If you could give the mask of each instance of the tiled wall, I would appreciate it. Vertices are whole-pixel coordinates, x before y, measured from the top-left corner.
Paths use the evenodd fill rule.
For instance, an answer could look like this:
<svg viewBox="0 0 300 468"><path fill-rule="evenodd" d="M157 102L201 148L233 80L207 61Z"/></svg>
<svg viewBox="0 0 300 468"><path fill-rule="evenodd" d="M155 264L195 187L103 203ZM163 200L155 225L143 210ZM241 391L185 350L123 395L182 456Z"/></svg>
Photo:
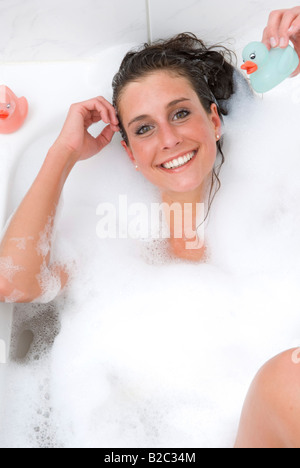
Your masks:
<svg viewBox="0 0 300 468"><path fill-rule="evenodd" d="M178 0L0 0L0 61L72 60L90 56L109 46L128 43L141 43L146 41L150 34L152 38L164 37L183 31L192 31L211 42L226 42L232 38L232 34L242 36L249 20L257 24L257 33L260 37L271 9L295 6L296 0Z"/></svg>

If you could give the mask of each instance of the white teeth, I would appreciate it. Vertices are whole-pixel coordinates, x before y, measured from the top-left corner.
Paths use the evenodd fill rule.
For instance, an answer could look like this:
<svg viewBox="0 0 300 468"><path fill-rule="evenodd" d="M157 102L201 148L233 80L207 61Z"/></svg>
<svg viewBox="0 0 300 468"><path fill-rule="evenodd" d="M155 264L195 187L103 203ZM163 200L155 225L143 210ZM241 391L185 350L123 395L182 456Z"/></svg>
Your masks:
<svg viewBox="0 0 300 468"><path fill-rule="evenodd" d="M170 169L177 168L184 165L188 162L196 155L196 151L192 151L194 152L189 153L182 157L180 157L177 159L175 159L167 163L162 165L165 169Z"/></svg>

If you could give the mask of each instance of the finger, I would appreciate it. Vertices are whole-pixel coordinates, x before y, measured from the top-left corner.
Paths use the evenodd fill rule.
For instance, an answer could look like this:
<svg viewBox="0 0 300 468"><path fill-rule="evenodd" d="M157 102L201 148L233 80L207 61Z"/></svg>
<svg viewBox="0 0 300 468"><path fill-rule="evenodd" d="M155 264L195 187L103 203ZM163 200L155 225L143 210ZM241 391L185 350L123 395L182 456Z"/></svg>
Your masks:
<svg viewBox="0 0 300 468"><path fill-rule="evenodd" d="M119 131L118 123L119 123L114 109L103 97L104 103L103 101L98 99L98 101L96 105L97 109L98 110L93 113L92 119L93 117L94 122L97 122L101 120L108 124L111 124L114 130L115 131Z"/></svg>
<svg viewBox="0 0 300 468"><path fill-rule="evenodd" d="M269 34L267 26L264 30L263 35L262 41L270 51L271 48L270 39Z"/></svg>
<svg viewBox="0 0 300 468"><path fill-rule="evenodd" d="M112 104L103 97L99 95L98 99L100 103L104 105L107 110L110 117L110 122L115 125L118 125L119 123L118 117L117 116L116 111Z"/></svg>
<svg viewBox="0 0 300 468"><path fill-rule="evenodd" d="M115 133L110 124L104 128L104 129L101 133L96 139L98 145L100 149L101 150L111 142L113 137Z"/></svg>
<svg viewBox="0 0 300 468"><path fill-rule="evenodd" d="M283 16L279 27L279 31L280 41L279 43L280 47L284 48L288 46L291 33L291 31L289 35L289 31L294 21L297 17L298 15L292 12L294 11L290 10L289 10L285 12Z"/></svg>
<svg viewBox="0 0 300 468"><path fill-rule="evenodd" d="M85 124L84 125L87 130L90 126L99 122L103 120L102 119L99 111L93 111L91 117L85 120ZM114 132L118 132L120 131L120 127L117 125L110 124ZM110 123L109 120L108 122L104 122L106 123Z"/></svg>
<svg viewBox="0 0 300 468"><path fill-rule="evenodd" d="M288 30L288 34L291 40L293 41L295 35L296 36L300 31L300 15L298 15L291 25L289 29Z"/></svg>
<svg viewBox="0 0 300 468"><path fill-rule="evenodd" d="M90 121L87 122L88 127L89 126L93 124L97 123L102 120L100 115L99 112L95 112L95 113L92 117ZM109 122L104 122L106 123L110 123L111 126L115 133L120 131L120 127L117 125L113 125L113 124Z"/></svg>
<svg viewBox="0 0 300 468"><path fill-rule="evenodd" d="M103 122L107 124L111 123L111 119L109 115L108 109L101 103L98 101L97 100L96 106L96 110L94 116L95 116L98 111L98 116L101 118L98 120L103 120Z"/></svg>
<svg viewBox="0 0 300 468"><path fill-rule="evenodd" d="M72 107L75 111L80 113L84 120L85 128L89 127L93 123L97 122L102 121L107 124L111 124L115 127L115 131L119 131L117 129L119 122L114 108L105 98L101 97L97 97L74 105Z"/></svg>
<svg viewBox="0 0 300 468"><path fill-rule="evenodd" d="M120 132L120 127L116 125L111 124L110 123L111 127L115 133Z"/></svg>
<svg viewBox="0 0 300 468"><path fill-rule="evenodd" d="M86 122L96 115L98 115L99 119L98 121L102 120L106 123L110 123L111 120L109 114L108 110L108 106L104 102L104 97L103 101L98 98L94 98L74 105L74 108L81 113Z"/></svg>
<svg viewBox="0 0 300 468"><path fill-rule="evenodd" d="M275 10L270 13L268 22L267 26L264 31L263 41L264 43L268 43L270 47L277 47L279 44L279 29L281 21L282 18L285 11L286 10Z"/></svg>

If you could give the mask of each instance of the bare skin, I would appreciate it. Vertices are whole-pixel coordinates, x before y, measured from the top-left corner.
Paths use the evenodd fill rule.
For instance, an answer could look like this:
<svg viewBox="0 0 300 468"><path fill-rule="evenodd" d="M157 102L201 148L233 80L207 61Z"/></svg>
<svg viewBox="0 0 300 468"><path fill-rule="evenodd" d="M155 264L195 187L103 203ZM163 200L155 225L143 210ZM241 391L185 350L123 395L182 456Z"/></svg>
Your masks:
<svg viewBox="0 0 300 468"><path fill-rule="evenodd" d="M264 365L255 378L251 386L245 402L242 414L237 438L235 448L300 448L300 442L300 350L293 349L285 352L277 356Z"/></svg>

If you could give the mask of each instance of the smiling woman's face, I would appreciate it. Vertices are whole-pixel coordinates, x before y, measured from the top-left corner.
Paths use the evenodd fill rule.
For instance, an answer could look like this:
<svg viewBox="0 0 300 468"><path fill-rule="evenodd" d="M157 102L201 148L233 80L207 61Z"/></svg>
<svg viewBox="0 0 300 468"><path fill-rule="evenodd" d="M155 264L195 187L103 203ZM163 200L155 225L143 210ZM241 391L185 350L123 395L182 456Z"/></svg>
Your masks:
<svg viewBox="0 0 300 468"><path fill-rule="evenodd" d="M213 169L217 153L216 141L221 129L221 122L215 103L211 107L211 113L207 114L200 101L198 96L187 79L166 71L158 71L129 84L125 87L120 100L120 113L123 125L128 137L128 145L123 144L130 158L147 179L166 193L188 193L203 189L207 179Z"/></svg>

